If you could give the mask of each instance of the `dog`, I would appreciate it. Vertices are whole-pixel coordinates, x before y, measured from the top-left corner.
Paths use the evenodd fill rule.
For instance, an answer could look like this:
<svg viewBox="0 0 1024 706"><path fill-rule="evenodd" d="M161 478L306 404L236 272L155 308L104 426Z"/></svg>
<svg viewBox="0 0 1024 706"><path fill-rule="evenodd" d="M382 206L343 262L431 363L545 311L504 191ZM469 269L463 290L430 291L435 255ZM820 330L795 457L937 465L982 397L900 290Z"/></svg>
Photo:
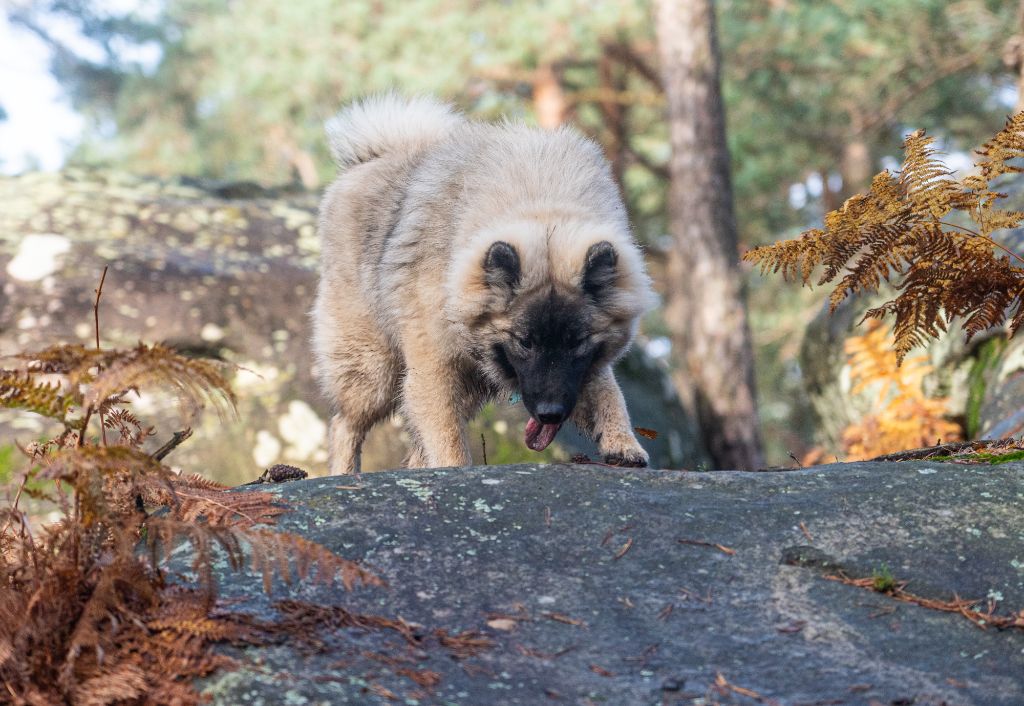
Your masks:
<svg viewBox="0 0 1024 706"><path fill-rule="evenodd" d="M321 276L312 315L315 376L333 408L328 434L328 466L332 474L359 473L361 446L368 431L380 421L400 411L412 440L406 467L466 466L472 463L466 424L489 399L519 394L529 414L524 443L535 451L545 449L568 419L595 442L606 464L646 467L649 457L636 439L612 366L632 344L641 315L655 304L641 252L633 238L620 194L599 145L569 128L546 131L509 121L493 124L470 121L448 105L427 97L407 98L389 94L355 102L329 121L325 132L340 174L326 190L320 206Z"/></svg>

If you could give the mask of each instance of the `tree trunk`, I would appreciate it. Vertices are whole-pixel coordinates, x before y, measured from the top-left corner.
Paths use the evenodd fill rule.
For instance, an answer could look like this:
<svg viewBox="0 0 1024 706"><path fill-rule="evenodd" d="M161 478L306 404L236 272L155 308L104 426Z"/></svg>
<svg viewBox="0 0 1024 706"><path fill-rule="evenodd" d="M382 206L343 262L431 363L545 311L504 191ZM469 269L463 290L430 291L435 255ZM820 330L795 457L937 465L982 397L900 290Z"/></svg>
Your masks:
<svg viewBox="0 0 1024 706"><path fill-rule="evenodd" d="M626 108L613 100L601 99L599 105L607 131L606 152L611 163L614 178L624 192L623 176L625 169L626 121ZM610 94L621 91L625 88L621 70L614 63L606 50L598 61L599 86Z"/></svg>
<svg viewBox="0 0 1024 706"><path fill-rule="evenodd" d="M869 145L863 137L855 137L845 144L840 159L840 174L842 179L841 202L853 195L867 190L874 175L873 162Z"/></svg>
<svg viewBox="0 0 1024 706"><path fill-rule="evenodd" d="M1003 59L1005 65L1016 74L1018 94L1014 112L1024 111L1024 0L1018 4L1016 34L1010 38L1004 48Z"/></svg>
<svg viewBox="0 0 1024 706"><path fill-rule="evenodd" d="M550 64L543 64L535 73L533 85L533 105L539 126L546 129L555 129L565 122L567 107L567 101L558 75Z"/></svg>
<svg viewBox="0 0 1024 706"><path fill-rule="evenodd" d="M698 417L707 446L718 467L751 469L763 466L754 380L752 347L745 305L744 288L738 264L737 239L719 74L719 57L712 0L656 0L655 19L671 139L669 226L675 244L669 256L666 317L678 363L675 375L676 387Z"/></svg>
<svg viewBox="0 0 1024 706"><path fill-rule="evenodd" d="M842 181L840 193L840 204L852 195L868 190L873 174L873 159L867 139L868 128L866 114L854 106L849 112L850 128L848 137L839 156L839 170Z"/></svg>

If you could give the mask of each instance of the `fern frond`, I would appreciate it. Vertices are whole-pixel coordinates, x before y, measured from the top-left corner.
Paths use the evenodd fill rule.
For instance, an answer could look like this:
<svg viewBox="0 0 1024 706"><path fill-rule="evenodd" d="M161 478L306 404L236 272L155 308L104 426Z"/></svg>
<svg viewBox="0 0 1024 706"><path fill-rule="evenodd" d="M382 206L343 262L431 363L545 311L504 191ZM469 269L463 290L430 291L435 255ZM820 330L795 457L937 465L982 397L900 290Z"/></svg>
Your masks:
<svg viewBox="0 0 1024 706"><path fill-rule="evenodd" d="M201 521L207 524L217 526L248 527L257 524L271 524L278 515L289 511L276 495L257 491L249 491L234 493L226 493L221 490L210 491L197 488L188 488L173 482L173 496L165 499L173 502L172 511L175 517L186 522L194 522Z"/></svg>
<svg viewBox="0 0 1024 706"><path fill-rule="evenodd" d="M208 361L186 357L160 344L151 345L139 344L134 350L122 352L94 377L89 389L88 402L95 408L111 396L131 388L155 385L170 388L178 394L183 402L190 402L201 407L204 400L213 401L221 412L234 408L235 399L228 383L216 365Z"/></svg>
<svg viewBox="0 0 1024 706"><path fill-rule="evenodd" d="M937 157L933 139L920 130L907 136L904 142L905 160L897 177L885 172L876 175L867 194L855 196L825 217L825 229L808 231L799 238L753 249L743 259L761 264L762 272L770 270L809 284L812 267L823 267L818 285L836 282L829 299L832 311L850 295L877 292L884 282L896 285L897 297L867 312L866 319L894 315L895 350L900 363L911 349L941 334L954 317L965 317L967 337L1008 322L1011 334L1024 324L1024 259L1000 245L992 233L1024 224L1024 212L995 208L1004 195L992 190L990 181L1001 174L1024 170L1008 161L1024 157L1024 112L1009 119L1007 126L981 149L980 173L958 181ZM945 220L954 210L967 215L978 224L975 231Z"/></svg>
<svg viewBox="0 0 1024 706"><path fill-rule="evenodd" d="M120 439L120 444L136 448L140 448L144 440L155 433L153 427L144 427L140 419L127 409L121 407L112 409L104 407L99 410L104 413L103 422L105 428L118 432Z"/></svg>
<svg viewBox="0 0 1024 706"><path fill-rule="evenodd" d="M83 655L102 663L102 653L111 641L110 633L116 631L120 616L142 613L156 601L156 591L143 565L129 554L119 557L101 573L82 609L70 637L60 677L66 690L71 691L75 682L74 673L78 661Z"/></svg>
<svg viewBox="0 0 1024 706"><path fill-rule="evenodd" d="M196 473L180 476L176 479L174 484L175 488L179 488L208 491L221 491L230 489L231 487L209 479ZM275 501L276 497L272 496Z"/></svg>
<svg viewBox="0 0 1024 706"><path fill-rule="evenodd" d="M173 644L178 643L181 637L190 638L198 638L210 642L248 640L255 641L259 635L247 615L211 611L199 592L176 586L165 589L161 605L152 611L146 626L151 630L161 632Z"/></svg>
<svg viewBox="0 0 1024 706"><path fill-rule="evenodd" d="M139 450L126 446L77 446L59 450L42 459L43 464L36 475L37 479L64 481L74 487L80 509L77 520L87 527L97 522L105 523L117 517L133 516L137 511L137 502L142 488L148 484L167 483L175 476L171 470Z"/></svg>
<svg viewBox="0 0 1024 706"><path fill-rule="evenodd" d="M843 441L846 452L851 460L860 460L896 451L929 445L940 439L950 441L960 439L963 431L958 424L945 418L948 400L928 398L924 392L924 380L934 371L924 354L907 357L899 366L896 354L888 345L889 330L882 324L874 319L869 324L865 333L847 340L845 347L847 355L853 394L859 394L871 389L878 390L871 412L843 432Z"/></svg>
<svg viewBox="0 0 1024 706"><path fill-rule="evenodd" d="M82 446L59 450L47 457L45 464L37 476L42 479L68 481L77 487L77 479L93 476L99 478L120 473L127 473L136 478L150 476L164 480L174 478L174 474L169 469L140 450L124 446L99 447L95 446Z"/></svg>
<svg viewBox="0 0 1024 706"><path fill-rule="evenodd" d="M356 584L380 586L385 585L381 579L352 561L344 559L322 545L294 533L255 529L240 530L240 534L251 546L251 560L253 571L262 572L265 592L270 593L272 586L272 579L275 574L281 577L286 583L290 583L294 574L303 580L310 575L311 570L315 569L315 580L329 584L339 580L346 590L352 591Z"/></svg>
<svg viewBox="0 0 1024 706"><path fill-rule="evenodd" d="M216 590L216 584L212 568L214 546L221 549L230 568L236 571L242 567L245 554L235 531L228 527L188 522L165 517L148 517L144 524L145 531L144 536L152 568L158 568L162 560L169 557L180 542L187 541L191 546L193 559L190 567L197 576L199 589L207 608L211 607Z"/></svg>
<svg viewBox="0 0 1024 706"><path fill-rule="evenodd" d="M952 173L935 156L937 152L933 147L934 138L928 137L923 130L918 130L906 137L904 143L905 159L900 172L899 183L912 213L922 215L926 214L938 220L948 214L963 189L952 177Z"/></svg>
<svg viewBox="0 0 1024 706"><path fill-rule="evenodd" d="M411 646L422 647L422 643L417 635L419 626L400 618L388 618L383 616L358 614L337 605L323 605L292 599L283 599L274 602L273 607L284 617L278 624L285 634L300 636L311 635L316 627L324 627L336 630L342 628L356 628L368 632L384 629L396 632Z"/></svg>
<svg viewBox="0 0 1024 706"><path fill-rule="evenodd" d="M34 529L16 502L0 511L0 692L20 704L78 703L85 704L170 703L189 706L203 702L192 682L232 663L209 649L214 642L235 641L254 645L285 634L288 626L279 629L216 604L215 562L239 571L251 554L268 587L274 577L312 576L352 588L357 584L382 585L379 577L300 536L258 529L288 510L276 494L257 491L235 492L197 475L178 476L159 461L192 433L182 430L151 456L141 450L142 441L153 432L128 408L129 394L151 384L168 389L187 404L208 401L232 406L234 400L217 365L184 357L165 347L141 345L129 350L99 351L66 344L19 356L17 370L0 370L0 406L27 409L61 421L65 429L54 438L30 444L24 451L30 458L18 496L43 497L63 512L58 521ZM161 564L178 548L189 549L194 585L169 582ZM120 436L112 445L91 438L89 420L97 419ZM139 553L140 538L150 554ZM70 418L76 407L82 416ZM43 376L60 376L60 383Z"/></svg>
<svg viewBox="0 0 1024 706"><path fill-rule="evenodd" d="M76 344L57 344L35 352L17 354L13 357L26 361L26 369L31 372L66 375L68 376L81 375L87 370L102 364L111 356L111 351L102 351Z"/></svg>
<svg viewBox="0 0 1024 706"><path fill-rule="evenodd" d="M248 527L210 525L167 518L151 518L146 521L146 537L153 566L158 566L183 539L191 544L193 552L192 570L196 572L201 589L211 595L215 585L211 568L213 546L222 549L231 568L235 570L240 569L246 553L242 544L247 545L252 570L262 575L265 593L271 594L275 575L290 584L295 577L306 580L312 573L317 581L327 584L340 582L346 590L352 590L356 584L381 586L385 583L378 577L352 561L342 558L322 545L296 534Z"/></svg>
<svg viewBox="0 0 1024 706"><path fill-rule="evenodd" d="M804 285L809 285L811 274L822 262L828 250L822 243L825 232L821 230L811 230L802 235L799 239L779 242L769 246L760 246L749 251L744 255L744 259L759 264L762 274L769 272L780 273L787 280L800 279Z"/></svg>
<svg viewBox="0 0 1024 706"><path fill-rule="evenodd" d="M1024 172L1024 167L1017 164L1009 164L1011 160L1024 158L1024 113L1019 113L1008 118L1004 127L991 139L984 144L977 152L980 156L977 165L981 171L981 178L985 180L986 184L1001 175L1009 173L1019 173Z"/></svg>
<svg viewBox="0 0 1024 706"><path fill-rule="evenodd" d="M23 409L45 417L63 422L75 403L73 397L64 394L61 385L57 382L38 382L31 373L11 370L0 370L0 407L12 409Z"/></svg>
<svg viewBox="0 0 1024 706"><path fill-rule="evenodd" d="M137 665L129 663L122 663L111 669L104 670L75 687L73 702L82 706L106 706L113 704L133 702L146 694L150 689L150 685L142 668Z"/></svg>

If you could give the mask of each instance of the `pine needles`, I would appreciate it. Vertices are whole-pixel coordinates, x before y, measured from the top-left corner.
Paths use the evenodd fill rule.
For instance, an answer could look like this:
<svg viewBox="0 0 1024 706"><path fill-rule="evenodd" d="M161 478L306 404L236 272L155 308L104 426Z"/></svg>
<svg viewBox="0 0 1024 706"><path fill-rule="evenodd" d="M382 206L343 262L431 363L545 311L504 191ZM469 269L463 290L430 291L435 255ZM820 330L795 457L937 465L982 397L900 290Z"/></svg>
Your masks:
<svg viewBox="0 0 1024 706"><path fill-rule="evenodd" d="M57 422L62 430L52 438L25 447L26 465L10 506L0 508L0 702L20 704L193 704L202 701L191 681L233 663L209 650L214 642L259 643L281 629L259 624L218 604L212 564L217 552L236 570L252 563L270 592L274 578L312 577L351 589L360 584L381 584L381 580L361 567L300 536L266 529L286 509L273 494L257 491L233 492L198 475L179 475L163 463L163 457L189 435L180 431L155 454L146 453L142 446L154 433L129 407L134 392L155 386L171 393L190 415L210 402L229 413L235 400L219 367L213 362L188 358L164 346L141 344L127 350L100 350L98 327L96 349L64 344L16 357L16 366L0 370L0 406L30 411ZM192 545L192 571L199 578L193 585L169 582L162 561L183 541ZM60 520L41 527L19 506L26 495L59 507Z"/></svg>
<svg viewBox="0 0 1024 706"><path fill-rule="evenodd" d="M877 292L883 281L896 285L897 297L865 313L868 319L894 315L895 352L900 363L912 348L940 335L954 318L962 317L968 338L993 327L1006 324L1012 335L1024 322L1024 260L998 243L995 233L1024 223L1024 212L997 208L1006 195L995 190L992 183L999 177L1024 171L1015 161L1024 156L1024 112L1010 118L1003 129L978 150L977 172L958 181L936 156L933 139L918 130L904 140L905 162L897 175L885 171L875 176L869 192L849 198L841 208L826 215L823 229L808 230L799 238L753 249L743 259L761 264L761 271L781 272L786 279L799 279L808 286L816 269L823 269L816 284L837 283L830 297L832 310L853 293ZM954 222L965 217L976 227L972 228Z"/></svg>

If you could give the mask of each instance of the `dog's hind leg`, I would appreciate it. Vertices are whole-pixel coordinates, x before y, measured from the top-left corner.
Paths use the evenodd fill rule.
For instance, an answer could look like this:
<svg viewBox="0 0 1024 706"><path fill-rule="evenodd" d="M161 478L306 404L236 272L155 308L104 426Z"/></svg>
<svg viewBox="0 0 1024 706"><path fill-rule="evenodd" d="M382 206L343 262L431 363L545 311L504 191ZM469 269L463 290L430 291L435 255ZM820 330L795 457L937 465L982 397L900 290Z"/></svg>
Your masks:
<svg viewBox="0 0 1024 706"><path fill-rule="evenodd" d="M332 475L360 473L361 469L361 447L368 430L365 426L356 426L346 420L343 414L337 413L331 417L328 433L328 457L329 471Z"/></svg>
<svg viewBox="0 0 1024 706"><path fill-rule="evenodd" d="M606 367L594 375L586 384L581 393L571 418L583 434L595 441L605 463L621 466L643 467L648 465L649 457L634 435L623 396L610 367Z"/></svg>
<svg viewBox="0 0 1024 706"><path fill-rule="evenodd" d="M361 446L367 434L374 425L394 412L397 405L401 365L382 335L366 316L338 307L321 327L319 319L315 337L317 356L317 377L334 410L328 433L328 469L331 474L359 473L361 466Z"/></svg>

